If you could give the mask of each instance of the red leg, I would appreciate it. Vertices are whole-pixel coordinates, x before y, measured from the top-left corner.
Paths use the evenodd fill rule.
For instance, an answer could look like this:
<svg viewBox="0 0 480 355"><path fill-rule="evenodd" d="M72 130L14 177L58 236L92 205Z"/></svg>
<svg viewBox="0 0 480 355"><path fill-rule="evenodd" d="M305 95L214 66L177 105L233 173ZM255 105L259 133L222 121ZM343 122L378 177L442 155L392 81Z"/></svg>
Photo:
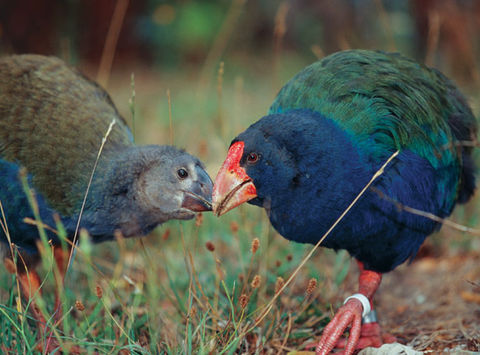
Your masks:
<svg viewBox="0 0 480 355"><path fill-rule="evenodd" d="M29 271L23 271L18 273L18 278L21 288L23 296L27 301L30 301L31 309L34 317L38 322L42 333L44 333L46 325L46 321L43 315L36 304L35 299L34 301L35 296L41 293L40 287L41 285L40 278L35 270L31 270Z"/></svg>
<svg viewBox="0 0 480 355"><path fill-rule="evenodd" d="M63 250L61 246L54 246L53 249L55 261L57 266L58 272L59 273L55 272L55 279L56 283L55 294L55 313L54 317L57 322L62 318L63 311L62 313L62 306L60 298L60 290L63 289L64 279L67 268L68 253Z"/></svg>
<svg viewBox="0 0 480 355"><path fill-rule="evenodd" d="M39 309L35 301L35 297L41 294L41 282L37 272L33 269L29 271L26 266L17 271L17 276L20 284L23 297L30 302L33 317L37 320L39 327L39 337L42 341L39 345L39 350L44 352L49 353L59 348L59 342L53 337L53 333L48 328L45 318ZM58 322L62 316L62 309L59 295L60 287L63 287L63 280L66 269L66 259L65 254L60 247L54 247L53 251L56 264L59 272L55 272L56 289L55 290L55 314L54 319ZM13 274L16 272L16 268L11 266ZM72 351L76 350L75 346Z"/></svg>
<svg viewBox="0 0 480 355"><path fill-rule="evenodd" d="M379 326L377 322L362 324L362 317L363 307L361 303L358 299L352 298L345 303L337 312L335 316L325 328L316 350L317 354L325 355L329 353L336 347L344 347L344 354L348 355L352 354L355 350L364 348L370 346L378 347L382 345L384 341L389 342L396 341L392 336L383 338ZM365 270L362 263L358 262L360 270L359 281L359 292L368 298L373 309L372 299L381 282L382 274L374 271ZM351 325L349 340L340 339L344 331Z"/></svg>

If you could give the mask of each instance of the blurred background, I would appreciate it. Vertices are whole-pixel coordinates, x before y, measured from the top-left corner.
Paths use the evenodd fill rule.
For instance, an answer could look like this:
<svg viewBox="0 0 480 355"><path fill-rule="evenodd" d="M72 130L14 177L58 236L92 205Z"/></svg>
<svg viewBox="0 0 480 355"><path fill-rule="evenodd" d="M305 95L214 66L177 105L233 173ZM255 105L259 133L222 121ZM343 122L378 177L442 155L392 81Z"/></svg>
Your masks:
<svg viewBox="0 0 480 355"><path fill-rule="evenodd" d="M31 53L59 56L105 87L134 132L135 140L141 144L175 144L198 156L206 163L208 172L214 178L232 138L266 113L276 94L285 82L305 66L335 51L357 48L397 51L440 70L455 81L467 97L477 117L480 111L480 0L289 0L185 0L173 1L151 0L0 0L0 55ZM119 326L112 319L126 319L136 344L154 349L184 349L186 339L193 339L193 349L203 346L205 339L187 333L189 321L196 325L208 324L211 336L221 350L231 335L221 319L228 319L232 301L239 297L240 286L250 290L252 312L273 294L278 277L287 278L311 247L287 242L271 228L263 212L252 206L243 206L219 219L208 214L194 222L169 222L144 239L126 241L127 246L104 243L93 248L86 243L67 281L67 296L73 302L79 299L84 302L87 314L107 314L106 318L84 329L80 317L65 324L89 339L116 339L116 344L131 344L133 340L119 333L104 333ZM264 328L252 333L262 339L264 348L276 349L276 341L293 348L319 334L333 308L355 287L355 274L349 277L350 259L347 254L321 250L306 265L277 307L270 324L277 324L276 328ZM479 255L480 237L443 228L439 235L429 238L419 257L448 255L455 258L452 266ZM412 312L409 305L392 309L386 304L383 309L390 314L390 326L404 318L403 328L396 328L397 336L409 329L408 341L414 339L422 328L430 337L423 344L423 349L436 349L468 341L456 332L446 341L438 338L438 329L446 326L422 321L425 329L407 322ZM452 219L477 228L480 209L478 198L465 207L458 208ZM0 301L14 308L11 295L13 278L0 272ZM312 276L320 282L314 297L318 302L305 301L305 286ZM103 311L98 311L94 289L99 284L110 290L104 298ZM297 336L284 342L285 327L292 312L298 313L292 324ZM249 289L249 277L260 274L264 282L259 290ZM441 272L437 279L448 285L448 273L435 262L432 270ZM256 255L251 254L250 242L259 237L260 247ZM214 312L203 307L200 299L212 301ZM469 302L463 311L475 319L475 315ZM90 267L90 260L104 273L102 277ZM438 284L432 284L432 295L440 293ZM415 303L424 296L409 292ZM205 316L191 314L193 307L204 312ZM205 242L213 243L215 251L205 248ZM475 279L478 274L456 277ZM458 305L459 301L453 297L447 302ZM385 290L398 285L386 282ZM458 315L459 309L444 308ZM428 278L417 290L435 278ZM225 290L234 287L231 295Z"/></svg>
<svg viewBox="0 0 480 355"><path fill-rule="evenodd" d="M408 1L378 0L302 0L280 1L265 0L251 1L241 0L199 1L189 0L171 1L151 0L121 1L67 0L33 0L11 1L1 0L0 5L0 46L2 53L33 53L58 55L76 64L85 62L93 66L98 65L104 52L109 29L113 26L119 38L114 47L114 65L142 65L158 68L179 69L203 67L207 59L241 62L253 54L256 58L290 54L309 62L322 55L348 48L368 48L400 51L417 59L450 71L464 80L478 79L475 61L479 43L480 4L474 0L412 0ZM216 58L212 58L211 49L215 49Z"/></svg>
<svg viewBox="0 0 480 355"><path fill-rule="evenodd" d="M281 86L302 67L332 52L350 48L377 49L400 52L428 65L436 67L456 81L467 95L476 93L480 84L478 61L480 49L480 2L473 0L412 0L408 1L378 0L296 0L284 1L262 0L253 1L241 0L186 0L172 1L150 0L28 0L16 1L0 0L0 54L34 53L59 56L98 81L110 92L126 119L131 120L129 101L132 91L132 72L135 76L137 137L140 142L158 143L170 139L167 89L170 96L175 142L206 154L207 145L199 139L209 134L208 140L217 149L225 147L234 134L264 114ZM479 100L470 100L474 110L478 112ZM215 130L204 130L212 118Z"/></svg>
<svg viewBox="0 0 480 355"><path fill-rule="evenodd" d="M284 1L262 0L255 1L239 0L202 1L120 0L28 0L16 1L0 0L0 54L34 53L59 56L97 80L110 91L120 109L128 119L128 102L121 88L131 90L131 73L136 75L139 128L143 119L154 119L162 128L169 121L161 118L165 116L166 90L170 88L174 122L186 120L199 123L177 131L180 140L198 130L204 123L189 115L216 116L220 135L230 133L225 126L231 126L236 131L239 117L220 117L237 104L237 113L242 112L242 128L256 117L246 117L242 100L264 112L283 83L302 67L332 52L350 48L361 48L397 51L439 69L457 82L467 94L476 90L479 84L478 56L480 49L480 2L473 0L412 0L408 1L378 0L296 0ZM161 94L152 105L142 105L153 92ZM226 99L231 89L238 95L234 101ZM151 134L162 130L148 129ZM471 102L475 110L479 103ZM214 89L220 85L222 93Z"/></svg>

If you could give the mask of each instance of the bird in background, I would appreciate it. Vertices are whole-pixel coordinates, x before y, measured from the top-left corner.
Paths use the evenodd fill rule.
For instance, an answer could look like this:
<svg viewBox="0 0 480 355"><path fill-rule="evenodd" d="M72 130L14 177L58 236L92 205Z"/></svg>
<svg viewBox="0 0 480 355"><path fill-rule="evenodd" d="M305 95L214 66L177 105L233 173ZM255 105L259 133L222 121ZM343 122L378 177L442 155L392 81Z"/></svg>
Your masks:
<svg viewBox="0 0 480 355"><path fill-rule="evenodd" d="M45 229L62 277L67 266L65 253L55 229L57 225L55 215L62 223L69 238L73 238L79 226L87 230L93 242L111 240L118 233L126 238L146 235L158 225L172 219L191 219L198 212L211 210L212 181L199 159L175 147L154 145L136 146L126 122L119 114L108 93L98 85L67 65L58 58L35 55L20 55L0 58L0 200L4 214L0 231L0 245L4 258L15 258L17 276L23 292L27 298L39 292L41 281L35 270L39 257L38 243L40 239L38 227L24 222L25 218L34 218L32 206L27 197L20 176L25 167L27 184L33 189L41 223L49 227ZM81 215L82 205L102 140L113 120L113 125L101 152ZM45 334L45 319L33 304L33 314ZM56 296L56 311L59 315L59 300ZM10 250L9 241L14 246ZM11 255L12 249L17 256Z"/></svg>
<svg viewBox="0 0 480 355"><path fill-rule="evenodd" d="M358 262L360 271L358 293L348 297L324 330L316 349L318 354L327 354L337 347L344 347L344 354L351 354L358 349L394 341L394 337L381 332L372 301L384 273L413 258L427 236L440 228L440 223L398 207L406 206L430 213L442 218L449 216L456 204L467 202L475 190L474 167L470 149L464 141L476 141L477 123L465 98L451 81L440 72L398 54L364 50L350 50L333 54L303 69L280 90L267 115L253 124L233 139L226 158L215 180L213 194L213 211L219 216L245 202L264 208L274 228L287 239L302 243L316 244L348 207L390 157L399 152L320 245L337 250L346 249ZM339 338L351 326L348 341Z"/></svg>

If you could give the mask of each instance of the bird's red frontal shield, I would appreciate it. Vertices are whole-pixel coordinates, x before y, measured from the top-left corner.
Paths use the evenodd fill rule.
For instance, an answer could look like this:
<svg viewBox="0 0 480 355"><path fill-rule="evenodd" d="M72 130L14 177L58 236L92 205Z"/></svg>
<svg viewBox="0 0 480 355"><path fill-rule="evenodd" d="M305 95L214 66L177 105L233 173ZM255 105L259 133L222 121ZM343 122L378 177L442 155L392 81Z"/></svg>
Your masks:
<svg viewBox="0 0 480 355"><path fill-rule="evenodd" d="M251 179L247 174L244 168L240 167L240 161L243 154L244 147L244 143L240 141L233 144L228 151L227 157L219 171L215 180L212 197L213 211L218 217L223 214L243 203L249 201L257 196L256 189Z"/></svg>

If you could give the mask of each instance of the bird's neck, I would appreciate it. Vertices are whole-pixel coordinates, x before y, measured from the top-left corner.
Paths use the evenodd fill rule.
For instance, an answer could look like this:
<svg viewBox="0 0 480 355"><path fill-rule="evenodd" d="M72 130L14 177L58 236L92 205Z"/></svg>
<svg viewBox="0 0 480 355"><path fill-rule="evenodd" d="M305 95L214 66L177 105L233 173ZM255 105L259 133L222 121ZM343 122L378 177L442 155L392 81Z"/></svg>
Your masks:
<svg viewBox="0 0 480 355"><path fill-rule="evenodd" d="M138 178L143 172L147 163L145 156L145 151L151 148L148 146L133 146L114 153L108 153L103 156L94 173L83 208L73 219L76 223L80 217L80 226L88 230L94 241L111 240L118 231L125 237L144 235L150 232L155 226L165 221L158 220L157 216L150 216L151 220L145 220L146 216L141 210L136 197L137 184Z"/></svg>

